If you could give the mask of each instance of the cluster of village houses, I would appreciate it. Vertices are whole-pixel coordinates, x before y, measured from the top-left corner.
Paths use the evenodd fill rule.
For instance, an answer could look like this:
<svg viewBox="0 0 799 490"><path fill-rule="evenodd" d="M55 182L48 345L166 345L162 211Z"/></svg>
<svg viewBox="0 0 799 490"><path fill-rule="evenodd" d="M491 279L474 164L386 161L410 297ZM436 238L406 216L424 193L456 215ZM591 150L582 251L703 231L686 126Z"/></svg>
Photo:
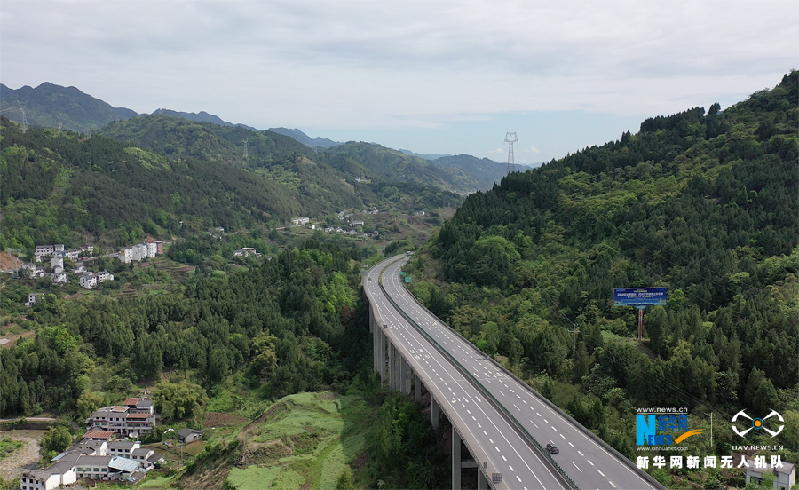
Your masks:
<svg viewBox="0 0 799 490"><path fill-rule="evenodd" d="M367 233L358 233L354 228L365 225L364 221L360 220L352 220L353 214L342 211L337 214L339 220L343 221L346 220L353 229L347 230L341 227L318 227L326 233L334 233L341 234L358 235L364 238L377 235L376 232L371 235ZM297 217L292 219L292 224L300 226L307 226L313 230L317 230L317 225L310 223L310 217ZM370 214L375 215L380 212L376 209L370 210L363 210L363 214Z"/></svg>
<svg viewBox="0 0 799 490"><path fill-rule="evenodd" d="M141 447L141 443L136 439L141 435L154 429L155 423L155 412L152 400L145 398L128 398L119 406L103 407L94 412L86 421L87 432L80 441L52 459L49 467L42 470L24 470L20 476L20 490L48 490L73 484L80 479L103 480L117 480L125 482L135 482L144 477L160 458L153 449ZM177 431L178 441L186 443L202 438L202 432L186 428Z"/></svg>
<svg viewBox="0 0 799 490"><path fill-rule="evenodd" d="M77 260L84 254L91 254L94 250L93 245L87 244L75 249L65 249L64 244L55 244L51 245L37 245L34 252L36 263L25 263L19 269L30 271L30 277L39 278L49 275L56 284L68 282L67 273L64 267L64 259L68 258L77 262L73 272L80 276L80 286L87 289L96 288L100 282L114 281L114 275L106 271L95 273L86 270L84 263ZM163 253L163 241L147 241L122 249L116 253L107 256L115 258L128 265L133 261L140 261ZM45 268L36 264L41 262L50 257L50 273L46 272ZM33 301L29 300L29 306L35 303L35 295Z"/></svg>

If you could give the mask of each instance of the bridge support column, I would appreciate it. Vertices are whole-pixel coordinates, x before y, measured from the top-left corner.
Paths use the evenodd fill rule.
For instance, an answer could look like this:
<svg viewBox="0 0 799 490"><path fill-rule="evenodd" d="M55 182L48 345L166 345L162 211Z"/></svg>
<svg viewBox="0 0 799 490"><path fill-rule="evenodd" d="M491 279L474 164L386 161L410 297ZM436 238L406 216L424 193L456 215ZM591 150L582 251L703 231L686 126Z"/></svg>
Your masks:
<svg viewBox="0 0 799 490"><path fill-rule="evenodd" d="M480 469L478 467L478 490L487 490L488 488L488 481L486 477Z"/></svg>
<svg viewBox="0 0 799 490"><path fill-rule="evenodd" d="M400 393L404 395L407 394L408 376L408 364L405 358L400 355L400 374L399 378L400 384Z"/></svg>
<svg viewBox="0 0 799 490"><path fill-rule="evenodd" d="M462 487L461 482L461 438L454 425L452 427L452 490L461 490Z"/></svg>
<svg viewBox="0 0 799 490"><path fill-rule="evenodd" d="M393 345L394 353L393 365L394 375L394 385L393 390L400 391L401 384L400 375L400 366L402 361L402 357L398 349Z"/></svg>
<svg viewBox="0 0 799 490"><path fill-rule="evenodd" d="M373 308L370 304L369 313L369 329L370 333L374 333L375 316L374 313Z"/></svg>
<svg viewBox="0 0 799 490"><path fill-rule="evenodd" d="M370 330L373 335L373 369L375 372L379 372L379 351L378 347L380 334L379 329L374 323L370 307Z"/></svg>
<svg viewBox="0 0 799 490"><path fill-rule="evenodd" d="M386 380L386 337L384 329L381 327L379 327L380 337L379 345L380 357L380 366L381 386L385 384Z"/></svg>
<svg viewBox="0 0 799 490"><path fill-rule="evenodd" d="M435 399L431 393L431 424L434 429L437 429L439 426L439 408L438 404Z"/></svg>
<svg viewBox="0 0 799 490"><path fill-rule="evenodd" d="M417 403L421 401L422 397L421 391L421 387L422 383L420 378L417 373L414 376L414 399Z"/></svg>
<svg viewBox="0 0 799 490"><path fill-rule="evenodd" d="M396 380L395 365L395 349L393 345L389 339L388 352L389 374L389 388L393 390L395 387Z"/></svg>

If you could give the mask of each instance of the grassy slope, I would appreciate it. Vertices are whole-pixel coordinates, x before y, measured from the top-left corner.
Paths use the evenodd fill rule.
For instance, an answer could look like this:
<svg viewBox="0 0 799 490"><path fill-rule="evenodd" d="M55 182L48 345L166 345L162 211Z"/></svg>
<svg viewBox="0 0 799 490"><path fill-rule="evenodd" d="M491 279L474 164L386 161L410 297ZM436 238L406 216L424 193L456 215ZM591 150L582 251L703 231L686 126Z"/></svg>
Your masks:
<svg viewBox="0 0 799 490"><path fill-rule="evenodd" d="M171 486L196 489L219 488L226 484L242 490L272 488L300 488L309 489L334 488L337 480L346 467L364 451L365 435L371 422L370 409L359 395L340 396L330 392L304 392L284 397L269 407L253 423L236 425L231 415L232 426L209 428L224 422L220 416L206 418L207 448L184 473L170 479L154 472L139 488L167 488Z"/></svg>

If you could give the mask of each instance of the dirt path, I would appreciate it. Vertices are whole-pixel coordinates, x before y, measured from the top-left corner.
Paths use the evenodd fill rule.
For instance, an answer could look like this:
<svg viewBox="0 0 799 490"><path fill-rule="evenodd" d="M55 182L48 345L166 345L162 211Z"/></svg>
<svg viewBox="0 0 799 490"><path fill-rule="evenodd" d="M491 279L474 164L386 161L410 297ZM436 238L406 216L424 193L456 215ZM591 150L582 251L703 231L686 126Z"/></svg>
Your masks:
<svg viewBox="0 0 799 490"><path fill-rule="evenodd" d="M10 455L0 460L0 474L6 479L12 479L20 474L23 469L35 469L36 464L39 460L39 441L44 431L8 431L0 433L5 438L22 441L26 444L15 451Z"/></svg>

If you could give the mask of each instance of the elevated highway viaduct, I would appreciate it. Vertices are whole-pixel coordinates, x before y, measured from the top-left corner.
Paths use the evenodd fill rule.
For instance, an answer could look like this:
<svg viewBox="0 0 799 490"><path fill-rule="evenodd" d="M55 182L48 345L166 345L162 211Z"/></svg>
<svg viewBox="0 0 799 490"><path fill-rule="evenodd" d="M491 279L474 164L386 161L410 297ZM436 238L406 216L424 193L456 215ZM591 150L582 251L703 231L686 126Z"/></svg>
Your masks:
<svg viewBox="0 0 799 490"><path fill-rule="evenodd" d="M665 488L649 475L635 467L631 462L444 324L417 302L404 286L398 272L408 259L403 255L384 260L369 271L364 282L364 290L370 305L370 330L373 334L374 369L391 388L410 395L412 378L417 400L422 385L431 393L431 422L437 423L439 409L453 425L453 488L460 488L460 438L464 442L479 467L479 487L526 489L540 488L627 489L643 490ZM559 454L549 455L541 446L555 443L560 449Z"/></svg>

